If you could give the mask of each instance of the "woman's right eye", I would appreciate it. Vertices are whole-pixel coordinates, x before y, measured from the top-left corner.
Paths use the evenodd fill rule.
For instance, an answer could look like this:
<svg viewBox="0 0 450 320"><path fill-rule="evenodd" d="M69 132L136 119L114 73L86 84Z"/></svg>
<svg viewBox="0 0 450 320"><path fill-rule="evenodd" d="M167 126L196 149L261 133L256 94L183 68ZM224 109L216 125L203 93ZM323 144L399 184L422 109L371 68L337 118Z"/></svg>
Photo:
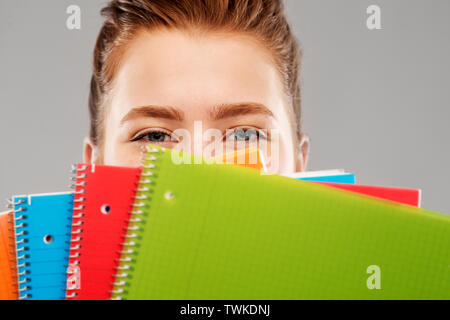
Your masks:
<svg viewBox="0 0 450 320"><path fill-rule="evenodd" d="M169 134L165 132L161 131L150 131L152 132L147 132L139 135L131 140L132 141L140 141L157 143L170 142L176 142L176 140L172 138L173 137Z"/></svg>
<svg viewBox="0 0 450 320"><path fill-rule="evenodd" d="M171 138L168 134L161 132L150 132L145 135L145 137L148 141L155 142L164 142Z"/></svg>

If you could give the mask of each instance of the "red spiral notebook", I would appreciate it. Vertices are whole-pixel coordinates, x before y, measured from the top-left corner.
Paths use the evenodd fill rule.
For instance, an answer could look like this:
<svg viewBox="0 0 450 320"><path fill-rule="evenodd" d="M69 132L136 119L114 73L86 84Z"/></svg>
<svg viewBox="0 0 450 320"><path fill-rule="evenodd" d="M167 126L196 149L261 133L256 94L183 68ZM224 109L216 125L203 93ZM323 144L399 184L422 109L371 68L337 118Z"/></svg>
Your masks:
<svg viewBox="0 0 450 320"><path fill-rule="evenodd" d="M336 188L370 196L383 199L405 204L411 205L416 207L420 207L421 194L421 190L419 189L398 188L394 187L375 186L351 184L339 183L318 182L314 182L330 186Z"/></svg>
<svg viewBox="0 0 450 320"><path fill-rule="evenodd" d="M111 294L122 247L124 231L127 227L129 214L133 204L141 172L140 168L132 168L95 165L79 164L74 172L76 175L74 179L75 196L74 200L71 243L68 271L66 299L95 300L109 299Z"/></svg>

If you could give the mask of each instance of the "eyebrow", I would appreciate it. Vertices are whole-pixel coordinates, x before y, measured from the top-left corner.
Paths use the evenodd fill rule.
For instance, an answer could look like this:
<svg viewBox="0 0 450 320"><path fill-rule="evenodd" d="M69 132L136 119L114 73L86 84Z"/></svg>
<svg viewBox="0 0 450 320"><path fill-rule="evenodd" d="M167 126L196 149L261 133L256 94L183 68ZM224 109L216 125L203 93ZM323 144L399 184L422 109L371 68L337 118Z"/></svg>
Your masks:
<svg viewBox="0 0 450 320"><path fill-rule="evenodd" d="M245 115L256 114L274 117L273 112L263 104L252 102L239 102L241 103L223 104L213 107L209 114L210 119L216 121L221 119ZM165 119L179 121L184 121L184 112L172 106L161 106L149 105L145 106L135 107L123 117L120 123L122 125L126 122L142 117L148 117Z"/></svg>
<svg viewBox="0 0 450 320"><path fill-rule="evenodd" d="M272 117L275 117L271 110L264 105L259 103L251 102L247 102L243 103L224 104L214 107L210 113L210 118L213 120L218 120L226 118L234 117L238 116L254 114L265 115Z"/></svg>
<svg viewBox="0 0 450 320"><path fill-rule="evenodd" d="M158 106L150 105L148 106L143 106L134 108L123 117L120 123L121 125L128 121L136 119L142 117L149 117L166 119L180 121L184 121L184 114L182 111L170 106Z"/></svg>

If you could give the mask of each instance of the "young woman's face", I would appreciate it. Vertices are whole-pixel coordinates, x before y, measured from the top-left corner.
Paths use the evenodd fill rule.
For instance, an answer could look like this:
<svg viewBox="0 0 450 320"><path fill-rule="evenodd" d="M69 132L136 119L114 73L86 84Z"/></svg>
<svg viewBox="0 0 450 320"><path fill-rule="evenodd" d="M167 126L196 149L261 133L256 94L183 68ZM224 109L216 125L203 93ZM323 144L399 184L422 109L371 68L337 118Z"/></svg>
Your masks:
<svg viewBox="0 0 450 320"><path fill-rule="evenodd" d="M235 141L234 149L249 142L267 142L270 157L277 157L278 164L271 171L279 173L287 173L304 170L307 153L307 141L299 148L295 146L296 140L294 134L291 110L278 72L269 52L251 38L237 35L189 33L162 31L140 32L130 44L122 58L105 111L103 141L97 148L87 139L85 146L85 161L110 165L129 166L141 166L142 146L150 143L169 148L180 147L182 142L184 151L198 154L207 149L210 157L231 151L229 141ZM206 132L210 129L217 129L222 137L195 139ZM219 140L228 141L226 149L219 144ZM188 133L192 138L188 139L181 134Z"/></svg>

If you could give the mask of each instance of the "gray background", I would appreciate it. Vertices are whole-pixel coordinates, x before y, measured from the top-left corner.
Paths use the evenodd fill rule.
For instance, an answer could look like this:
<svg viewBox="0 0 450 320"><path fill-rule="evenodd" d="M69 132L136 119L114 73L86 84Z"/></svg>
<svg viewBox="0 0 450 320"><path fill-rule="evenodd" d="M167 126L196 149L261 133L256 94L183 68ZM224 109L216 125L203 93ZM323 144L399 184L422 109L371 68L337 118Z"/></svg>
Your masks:
<svg viewBox="0 0 450 320"><path fill-rule="evenodd" d="M286 4L288 15L304 50L302 78L305 131L311 136L312 142L309 170L343 168L356 173L358 183L418 188L423 190L423 207L450 213L450 150L449 146L450 130L450 1L446 0L287 0ZM87 103L93 46L101 24L99 10L106 1L82 0L0 0L0 200L15 194L50 192L68 190L70 164L82 161L82 140L88 132ZM366 27L366 8L371 4L378 4L382 10L382 30L369 31ZM80 5L82 12L82 29L71 31L66 28L66 8L72 4Z"/></svg>

